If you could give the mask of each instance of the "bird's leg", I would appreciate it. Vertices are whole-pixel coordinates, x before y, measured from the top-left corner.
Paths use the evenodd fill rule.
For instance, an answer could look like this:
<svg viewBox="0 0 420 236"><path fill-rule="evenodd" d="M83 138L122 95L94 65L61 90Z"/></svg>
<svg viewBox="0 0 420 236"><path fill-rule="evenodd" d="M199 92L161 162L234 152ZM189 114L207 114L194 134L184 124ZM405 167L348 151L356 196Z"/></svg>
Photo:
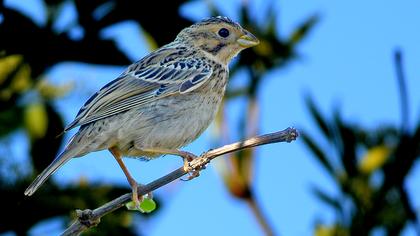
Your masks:
<svg viewBox="0 0 420 236"><path fill-rule="evenodd" d="M124 163L122 159L122 156L119 150L115 148L110 148L109 150L116 160L120 166L120 167L123 171L132 189L132 200L135 204L136 209L140 207L140 203L138 195L138 184L134 178L132 177ZM143 196L140 196L141 200L143 199Z"/></svg>
<svg viewBox="0 0 420 236"><path fill-rule="evenodd" d="M190 169L190 162L197 157L195 154L185 151L183 151L175 149L153 148L141 148L141 151L153 153L162 154L170 154L179 156L183 158L183 166L184 170L188 172L190 175L188 179L186 180L190 180L198 176L199 176L199 171L193 170Z"/></svg>

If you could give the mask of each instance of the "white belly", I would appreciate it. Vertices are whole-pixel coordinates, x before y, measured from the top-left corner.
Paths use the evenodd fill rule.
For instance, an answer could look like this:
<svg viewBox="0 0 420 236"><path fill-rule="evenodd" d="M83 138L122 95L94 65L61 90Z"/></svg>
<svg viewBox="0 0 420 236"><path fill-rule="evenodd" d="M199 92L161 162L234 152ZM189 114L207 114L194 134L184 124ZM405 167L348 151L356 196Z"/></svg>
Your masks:
<svg viewBox="0 0 420 236"><path fill-rule="evenodd" d="M184 94L182 100L172 99L162 99L157 103L151 107L147 107L143 108L139 111L130 111L128 116L137 116L136 119L126 119L132 124L122 126L118 133L118 143L117 145L126 156L141 156L145 154L140 150L145 148L150 149L156 148L173 149L177 149L190 143L205 131L215 117L222 99L220 95L202 96L197 94L193 94L188 96Z"/></svg>

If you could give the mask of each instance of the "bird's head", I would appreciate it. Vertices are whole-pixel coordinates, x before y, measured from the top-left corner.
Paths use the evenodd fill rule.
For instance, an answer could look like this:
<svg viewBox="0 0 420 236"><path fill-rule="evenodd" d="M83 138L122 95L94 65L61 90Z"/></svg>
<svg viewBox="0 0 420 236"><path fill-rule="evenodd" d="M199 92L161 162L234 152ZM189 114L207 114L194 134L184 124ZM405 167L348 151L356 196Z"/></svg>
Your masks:
<svg viewBox="0 0 420 236"><path fill-rule="evenodd" d="M259 40L252 34L243 28L237 23L226 17L217 16L219 17L211 17L182 30L177 36L177 40L187 43L195 48L203 51L209 54L217 60L226 64L242 50L259 44Z"/></svg>

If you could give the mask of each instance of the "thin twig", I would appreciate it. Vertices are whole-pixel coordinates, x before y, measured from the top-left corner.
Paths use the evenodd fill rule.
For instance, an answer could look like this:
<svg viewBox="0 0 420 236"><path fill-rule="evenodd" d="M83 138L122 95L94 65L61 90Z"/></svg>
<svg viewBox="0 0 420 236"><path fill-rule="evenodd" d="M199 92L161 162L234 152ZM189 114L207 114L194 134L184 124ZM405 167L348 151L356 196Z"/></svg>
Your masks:
<svg viewBox="0 0 420 236"><path fill-rule="evenodd" d="M190 162L190 169L185 171L183 167L177 169L170 173L146 185L142 185L139 189L138 195L141 196L153 191L193 171L199 171L204 168L210 161L219 156L232 152L244 149L272 143L285 142L290 142L296 140L298 133L296 129L292 128L288 128L282 131L254 137L241 142L238 142L205 152ZM89 209L76 211L78 218L73 222L71 226L64 231L61 235L77 235L89 228L95 226L100 223L100 218L122 207L131 200L132 193L127 193L103 205L96 209L92 210Z"/></svg>

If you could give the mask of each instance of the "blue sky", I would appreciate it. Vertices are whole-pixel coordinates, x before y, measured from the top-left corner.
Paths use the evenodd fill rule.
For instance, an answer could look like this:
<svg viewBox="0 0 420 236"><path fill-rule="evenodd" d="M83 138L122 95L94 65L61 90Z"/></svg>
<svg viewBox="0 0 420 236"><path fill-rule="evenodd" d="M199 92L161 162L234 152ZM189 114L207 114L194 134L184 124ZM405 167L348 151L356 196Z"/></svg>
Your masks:
<svg viewBox="0 0 420 236"><path fill-rule="evenodd" d="M265 80L259 91L261 124L261 133L271 132L291 126L302 127L319 136L304 105L303 96L305 92L312 94L327 116L333 106L339 106L345 119L372 128L382 124L400 124L399 100L392 53L395 48L400 48L404 56L404 64L407 80L411 112L411 124L418 123L420 116L419 70L420 56L420 33L418 29L420 2L412 0L392 1L325 1L283 1L249 0L253 10L253 19L263 24L265 11L271 6L278 12L277 18L279 35L288 36L294 28L312 14L320 14L320 20L310 35L298 48L300 57L285 68L274 70L267 74ZM300 142L288 144L276 144L258 148L255 169L255 185L258 199L276 231L283 235L307 235L312 232L316 220L327 224L332 222L334 215L311 194L310 187L314 184L332 193L337 193L334 185ZM175 182L155 192L165 202L164 207L155 218L142 225L141 231L148 235L176 235L188 232L198 232L202 235L262 235L247 207L229 196L216 170L217 162L206 169L199 178L189 182ZM54 67L47 75L48 79L56 84L74 81L78 93L71 94L58 101L56 106L64 114L67 123L73 119L79 108L92 93L121 73L123 67L94 66L68 62ZM91 181L112 184L127 185L126 179L109 153L97 152L69 162L54 175L55 180L73 184L82 176ZM115 38L134 61L147 54L148 50L141 35L141 29L128 22L108 30L103 36ZM138 181L146 183L180 166L182 162L179 158L169 156L149 162L141 162L134 160L126 160L128 166ZM5 4L23 8L41 24L44 18L42 8L37 0L20 1L16 0L6 0ZM418 162L406 183L416 209L420 208L420 168ZM207 16L204 1L197 1L182 8L182 14L196 20ZM211 132L207 132L185 149L198 153L210 148ZM213 3L234 20L237 16L238 1L219 1ZM229 115L233 121L243 103L239 100L228 103ZM33 232L61 232L61 227L56 224L44 225ZM72 8L70 3L60 25L73 19ZM22 134L17 134L15 139L22 143ZM407 229L404 235L414 235L411 229ZM80 33L76 27L74 31L75 38ZM14 148L20 157L26 155Z"/></svg>

